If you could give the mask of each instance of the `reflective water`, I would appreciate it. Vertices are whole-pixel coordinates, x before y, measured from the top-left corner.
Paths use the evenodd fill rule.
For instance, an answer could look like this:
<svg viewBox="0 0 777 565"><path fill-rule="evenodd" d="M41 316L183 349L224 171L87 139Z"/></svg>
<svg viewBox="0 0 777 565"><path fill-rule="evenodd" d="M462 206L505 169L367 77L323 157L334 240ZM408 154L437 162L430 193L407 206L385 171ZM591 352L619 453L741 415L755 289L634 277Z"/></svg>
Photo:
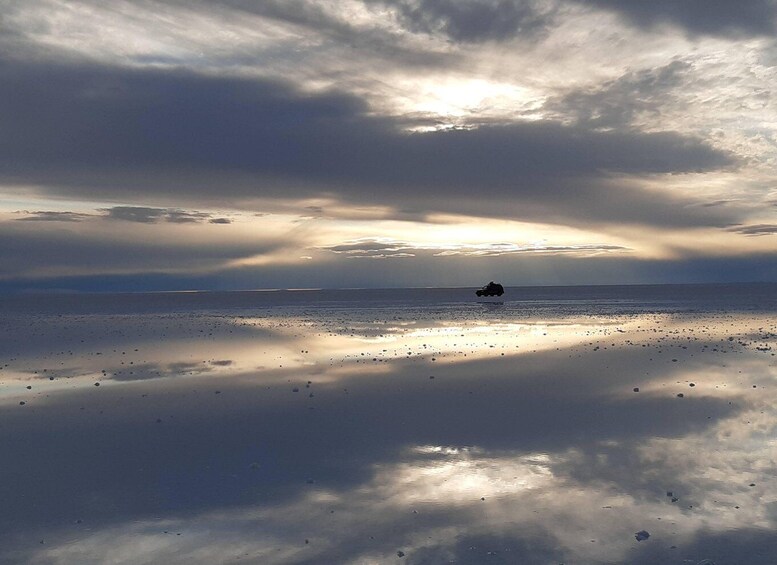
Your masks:
<svg viewBox="0 0 777 565"><path fill-rule="evenodd" d="M0 300L0 560L4 563L562 563L771 564L777 562L777 286L611 288L606 290L509 290L504 302L476 301L469 291L446 290L259 293L21 297Z"/></svg>

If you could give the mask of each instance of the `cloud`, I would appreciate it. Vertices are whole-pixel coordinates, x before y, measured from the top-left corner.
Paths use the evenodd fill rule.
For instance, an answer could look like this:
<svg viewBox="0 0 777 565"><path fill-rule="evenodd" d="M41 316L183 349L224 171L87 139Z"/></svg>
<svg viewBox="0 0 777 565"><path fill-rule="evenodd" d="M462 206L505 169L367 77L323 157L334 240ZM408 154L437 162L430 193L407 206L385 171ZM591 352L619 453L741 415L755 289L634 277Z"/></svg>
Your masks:
<svg viewBox="0 0 777 565"><path fill-rule="evenodd" d="M777 234L777 224L756 224L754 225L738 226L730 228L729 231L738 233L749 236L754 236L773 235Z"/></svg>
<svg viewBox="0 0 777 565"><path fill-rule="evenodd" d="M58 222L80 222L86 219L94 216L94 214L89 214L64 211L36 211L30 212L24 211L23 213L28 215L17 219L17 221L35 221Z"/></svg>
<svg viewBox="0 0 777 565"><path fill-rule="evenodd" d="M199 223L210 217L210 215L206 213L188 212L177 210L166 210L164 215L165 221L173 223Z"/></svg>
<svg viewBox="0 0 777 565"><path fill-rule="evenodd" d="M726 206L732 204L733 200L722 199L717 200L701 203L700 206L707 207L711 207Z"/></svg>
<svg viewBox="0 0 777 565"><path fill-rule="evenodd" d="M73 222L80 222L91 219L116 220L139 223L152 224L163 222L178 224L200 223L207 222L213 224L231 224L232 220L225 217L214 217L209 213L197 211L190 211L168 208L159 208L135 206L114 206L114 207L97 209L97 213L80 213L68 211L36 211L32 212L24 211L17 213L28 214L15 220L20 221Z"/></svg>
<svg viewBox="0 0 777 565"><path fill-rule="evenodd" d="M165 66L180 64L196 67L245 66L261 67L262 72L287 77L295 72L309 70L331 58L349 57L354 49L358 49L361 57L348 63L359 66L362 59L370 59L372 63L405 65L411 68L424 68L443 65L452 59L442 43L434 48L399 26L395 19L386 15L385 6L372 0L345 0L341 2L321 2L316 0L125 0L119 3L96 0L74 0L65 8L48 0L31 0L15 6L7 27L15 33L0 38L18 50L37 52L42 44L54 44L90 57L96 55L104 60L130 60L141 65L155 64ZM117 32L114 37L102 33L107 25Z"/></svg>
<svg viewBox="0 0 777 565"><path fill-rule="evenodd" d="M680 27L692 34L720 36L770 36L777 30L777 4L772 0L662 0L567 0L542 2L533 0L475 0L468 2L453 0L379 0L396 9L403 24L411 31L443 35L455 42L473 42L510 40L516 37L531 37L555 25L557 12L567 9L572 5L591 6L617 13L632 25L642 28L651 28L661 24L668 24Z"/></svg>
<svg viewBox="0 0 777 565"><path fill-rule="evenodd" d="M382 238L364 238L358 240L320 248L350 258L370 258L374 259L408 257L415 257L417 253L422 252L438 257L462 256L471 257L495 257L509 255L540 254L552 254L589 255L612 252L625 252L631 250L623 246L600 244L566 245L546 245L541 243L522 245L513 243L463 244L440 245L416 243Z"/></svg>
<svg viewBox="0 0 777 565"><path fill-rule="evenodd" d="M335 253L341 253L349 255L368 255L385 252L398 252L410 248L408 243L391 240L367 238L353 242L335 245L322 248Z"/></svg>
<svg viewBox="0 0 777 565"><path fill-rule="evenodd" d="M644 190L622 177L713 171L736 164L731 154L714 149L700 139L671 132L599 131L581 125L567 126L548 120L423 133L408 133L394 120L372 116L363 99L342 93L306 94L278 81L208 76L180 70L128 69L86 64L16 64L6 61L0 68L0 124L8 134L0 144L1 181L41 184L54 194L129 200L149 196L186 203L215 199L214 186L219 186L219 198L246 199L261 197L301 198L325 195L360 204L386 205L417 212L436 210L572 222L649 223L660 225L728 225L739 220L735 210L691 209L692 200ZM117 209L112 214L148 223L158 213ZM167 213L166 220L196 221L197 217Z"/></svg>
<svg viewBox="0 0 777 565"><path fill-rule="evenodd" d="M564 117L571 116L575 123L595 128L624 128L631 127L637 117L644 116L648 123L654 123L656 117L674 97L672 91L680 87L684 82L691 69L691 64L685 61L676 60L664 66L629 72L616 79L593 88L582 90L574 90L546 104L546 109L558 111Z"/></svg>
<svg viewBox="0 0 777 565"><path fill-rule="evenodd" d="M129 222L137 222L143 224L153 224L162 220L175 223L188 223L201 221L203 217L207 217L207 214L193 214L176 210L167 210L160 208L149 208L142 206L115 206L112 208L105 208L100 211L105 212L105 217L112 220L123 220Z"/></svg>
<svg viewBox="0 0 777 565"><path fill-rule="evenodd" d="M411 31L432 34L441 34L453 41L464 42L502 41L512 39L517 36L531 37L544 31L552 21L552 12L546 4L527 0L473 0L469 2L462 2L455 0L383 0L383 3L395 9L401 22Z"/></svg>
<svg viewBox="0 0 777 565"><path fill-rule="evenodd" d="M127 222L127 226L107 225L100 221L81 222L78 229L66 229L56 222L47 222L33 226L28 222L0 222L0 239L4 242L0 249L0 279L43 278L82 275L101 275L141 273L176 273L191 276L227 268L234 262L259 257L270 257L288 247L296 247L299 243L292 233L283 236L259 235L249 238L238 238L225 234L221 236L213 233L223 231L215 227L180 234L178 224L141 222L143 227L135 225L138 220Z"/></svg>
<svg viewBox="0 0 777 565"><path fill-rule="evenodd" d="M613 11L621 15L634 25L641 27L651 27L665 23L679 26L694 34L721 35L770 35L774 33L777 14L775 0L650 0L575 0L575 1Z"/></svg>
<svg viewBox="0 0 777 565"><path fill-rule="evenodd" d="M100 210L104 212L107 219L128 221L142 223L155 223L162 221L173 223L198 223L210 218L210 214L201 212L191 212L180 210L130 206L117 206Z"/></svg>
<svg viewBox="0 0 777 565"><path fill-rule="evenodd" d="M767 36L775 32L775 0L656 0L648 2L637 0L473 0L466 2L455 0L363 0L338 9L308 0L270 0L257 3L244 0L219 0L197 6L201 10L237 10L305 28L354 45L400 51L401 41L381 19L385 19L385 13L371 11L376 7L389 7L405 31L442 36L450 41L464 43L511 40L517 37L532 38L557 24L556 15L572 6L594 7L616 13L633 26L644 28L652 28L661 24L670 24L681 28L692 34L719 36ZM372 15L367 23L348 16L361 11ZM180 5L179 1L167 0L158 3Z"/></svg>

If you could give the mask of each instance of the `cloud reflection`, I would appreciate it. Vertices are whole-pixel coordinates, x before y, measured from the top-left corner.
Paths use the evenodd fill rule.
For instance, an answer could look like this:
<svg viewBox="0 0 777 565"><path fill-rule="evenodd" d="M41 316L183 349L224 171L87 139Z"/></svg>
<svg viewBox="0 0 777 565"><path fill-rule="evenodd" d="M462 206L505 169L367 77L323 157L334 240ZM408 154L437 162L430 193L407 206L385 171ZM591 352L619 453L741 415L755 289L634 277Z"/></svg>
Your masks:
<svg viewBox="0 0 777 565"><path fill-rule="evenodd" d="M401 550L406 562L498 562L673 563L710 558L730 535L752 540L751 562L765 564L775 520L769 493L776 489L770 438L777 423L771 384L777 375L770 349L777 331L770 317L754 314L654 312L588 316L504 308L475 315L452 305L403 311L386 308L345 309L290 306L280 311L255 310L233 315L188 312L126 316L42 316L29 330L32 339L3 340L3 395L8 402L0 413L0 448L15 455L0 468L0 480L16 487L2 493L2 559L36 563L167 562L340 563L391 562ZM129 364L154 378L126 379L106 367L126 371ZM53 381L29 374L32 366L62 370ZM99 388L91 382L98 365L106 369ZM644 529L652 536L639 543L633 534Z"/></svg>

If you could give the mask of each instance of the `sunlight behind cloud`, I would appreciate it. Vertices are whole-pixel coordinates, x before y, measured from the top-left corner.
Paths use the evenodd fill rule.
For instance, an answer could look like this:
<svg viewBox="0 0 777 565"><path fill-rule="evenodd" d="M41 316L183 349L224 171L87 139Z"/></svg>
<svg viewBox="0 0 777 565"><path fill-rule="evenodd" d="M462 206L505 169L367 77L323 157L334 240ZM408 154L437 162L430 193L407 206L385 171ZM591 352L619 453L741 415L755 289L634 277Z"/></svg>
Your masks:
<svg viewBox="0 0 777 565"><path fill-rule="evenodd" d="M462 77L434 77L406 79L399 82L403 91L399 97L400 103L398 110L402 113L424 115L440 123L435 126L416 126L410 131L424 131L457 126L467 126L480 121L522 119L531 118L533 113L539 111L543 102L543 97L527 88L516 84L500 83L482 79L473 79Z"/></svg>

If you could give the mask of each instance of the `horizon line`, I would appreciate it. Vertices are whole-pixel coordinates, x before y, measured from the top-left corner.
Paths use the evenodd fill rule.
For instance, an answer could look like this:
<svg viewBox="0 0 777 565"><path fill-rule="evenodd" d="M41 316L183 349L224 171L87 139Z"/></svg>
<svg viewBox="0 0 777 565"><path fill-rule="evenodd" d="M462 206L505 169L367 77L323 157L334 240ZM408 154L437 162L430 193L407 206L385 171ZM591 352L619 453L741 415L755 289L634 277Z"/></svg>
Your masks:
<svg viewBox="0 0 777 565"><path fill-rule="evenodd" d="M8 291L0 291L0 297L44 295L112 295L173 294L241 293L242 292L318 292L329 291L377 291L400 290L465 290L481 288L476 285L464 285L462 286L415 286L405 287L401 286L387 287L320 287L298 288L256 288L234 289L189 289L167 290L107 290L103 291L95 290L60 289L23 289ZM684 282L662 283L606 283L578 284L535 284L531 285L523 284L516 285L502 284L506 288L519 289L556 288L625 287L697 286L765 285L776 285L777 281L736 281L732 282Z"/></svg>

